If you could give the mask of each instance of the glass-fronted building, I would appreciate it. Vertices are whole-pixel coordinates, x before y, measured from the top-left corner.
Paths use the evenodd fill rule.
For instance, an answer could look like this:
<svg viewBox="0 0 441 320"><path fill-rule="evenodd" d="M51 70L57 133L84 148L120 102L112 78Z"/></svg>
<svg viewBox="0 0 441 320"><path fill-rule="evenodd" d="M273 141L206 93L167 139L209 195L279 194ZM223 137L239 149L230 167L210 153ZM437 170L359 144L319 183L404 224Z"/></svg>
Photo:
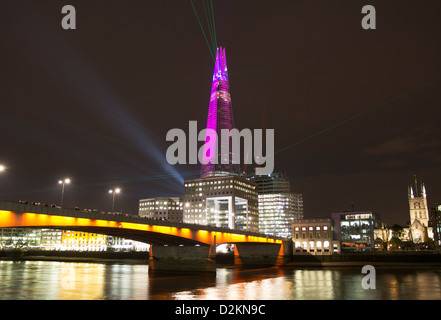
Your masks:
<svg viewBox="0 0 441 320"><path fill-rule="evenodd" d="M292 221L303 218L303 194L291 193L290 183L289 178L283 173L273 173L269 175L251 176L249 179L257 184L258 198L259 224L259 232L266 234L289 238L292 236Z"/></svg>
<svg viewBox="0 0 441 320"><path fill-rule="evenodd" d="M341 250L342 252L349 251L360 251L375 250L375 244L374 229L378 229L381 228L380 218L370 211L361 211L359 212L350 212L332 213L331 216L334 222L334 238L340 242Z"/></svg>
<svg viewBox="0 0 441 320"><path fill-rule="evenodd" d="M185 180L184 185L184 209L183 222L242 230L257 232L259 231L258 218L258 197L256 184L242 177L234 175L213 175L208 177Z"/></svg>

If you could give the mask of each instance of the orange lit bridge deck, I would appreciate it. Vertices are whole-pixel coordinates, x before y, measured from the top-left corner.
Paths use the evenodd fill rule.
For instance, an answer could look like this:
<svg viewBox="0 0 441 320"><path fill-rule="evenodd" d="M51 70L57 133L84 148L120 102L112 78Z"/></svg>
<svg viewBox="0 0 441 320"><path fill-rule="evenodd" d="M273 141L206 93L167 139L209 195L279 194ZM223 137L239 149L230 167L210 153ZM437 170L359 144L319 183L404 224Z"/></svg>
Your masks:
<svg viewBox="0 0 441 320"><path fill-rule="evenodd" d="M199 225L171 222L135 216L82 211L70 209L62 209L11 202L0 201L0 228L20 227L33 228L49 228L88 232L120 237L156 245L185 246L189 245L210 246L214 244L229 243L253 243L282 244L285 239L251 232Z"/></svg>

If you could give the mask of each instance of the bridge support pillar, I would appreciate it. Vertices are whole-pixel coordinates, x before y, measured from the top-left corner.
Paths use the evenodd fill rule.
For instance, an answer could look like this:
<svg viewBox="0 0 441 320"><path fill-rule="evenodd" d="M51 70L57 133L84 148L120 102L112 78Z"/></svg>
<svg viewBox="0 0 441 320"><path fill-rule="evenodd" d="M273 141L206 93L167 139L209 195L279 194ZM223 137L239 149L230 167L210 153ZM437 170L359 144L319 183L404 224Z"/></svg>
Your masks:
<svg viewBox="0 0 441 320"><path fill-rule="evenodd" d="M163 246L153 245L150 247L149 260L149 272L153 273L158 272L183 273L216 273L216 264L214 260L209 258L210 250L210 246Z"/></svg>
<svg viewBox="0 0 441 320"><path fill-rule="evenodd" d="M272 244L242 243L236 243L235 246L234 259L235 265L239 267L256 266L276 266L281 265L287 262L291 256L286 248L285 244Z"/></svg>

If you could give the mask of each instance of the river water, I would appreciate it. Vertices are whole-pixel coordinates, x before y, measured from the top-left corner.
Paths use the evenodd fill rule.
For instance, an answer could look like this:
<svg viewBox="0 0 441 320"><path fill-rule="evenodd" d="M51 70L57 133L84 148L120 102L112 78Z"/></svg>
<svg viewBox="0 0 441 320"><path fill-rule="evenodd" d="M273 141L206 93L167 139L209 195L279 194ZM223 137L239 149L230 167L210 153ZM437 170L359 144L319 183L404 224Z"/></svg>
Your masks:
<svg viewBox="0 0 441 320"><path fill-rule="evenodd" d="M418 269L408 268L376 268L375 289L363 289L362 280L365 275L361 273L361 268L295 269L266 268L262 269L240 269L218 268L216 275L209 276L195 275L166 275L156 276L149 275L148 266L143 264L66 262L38 261L0 261L0 299L5 300L138 300L174 300L178 299L239 300L308 300L317 299L321 300L344 299L409 299L413 300L424 299L441 300L441 270L434 268L422 268Z"/></svg>

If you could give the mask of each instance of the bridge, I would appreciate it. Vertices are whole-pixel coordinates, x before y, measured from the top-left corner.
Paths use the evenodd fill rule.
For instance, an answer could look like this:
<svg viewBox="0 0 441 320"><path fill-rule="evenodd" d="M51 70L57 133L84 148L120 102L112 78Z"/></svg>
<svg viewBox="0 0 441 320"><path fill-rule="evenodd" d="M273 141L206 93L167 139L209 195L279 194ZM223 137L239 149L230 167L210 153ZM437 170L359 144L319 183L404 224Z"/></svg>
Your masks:
<svg viewBox="0 0 441 320"><path fill-rule="evenodd" d="M178 223L130 215L93 212L70 209L62 209L54 207L4 201L0 201L0 228L47 228L88 232L120 237L151 244L149 260L149 271L179 271L214 272L216 268L214 258L216 245L224 243L235 244L235 264L240 266L253 265L275 265L283 263L284 259L291 254L291 240L252 232L184 223Z"/></svg>

